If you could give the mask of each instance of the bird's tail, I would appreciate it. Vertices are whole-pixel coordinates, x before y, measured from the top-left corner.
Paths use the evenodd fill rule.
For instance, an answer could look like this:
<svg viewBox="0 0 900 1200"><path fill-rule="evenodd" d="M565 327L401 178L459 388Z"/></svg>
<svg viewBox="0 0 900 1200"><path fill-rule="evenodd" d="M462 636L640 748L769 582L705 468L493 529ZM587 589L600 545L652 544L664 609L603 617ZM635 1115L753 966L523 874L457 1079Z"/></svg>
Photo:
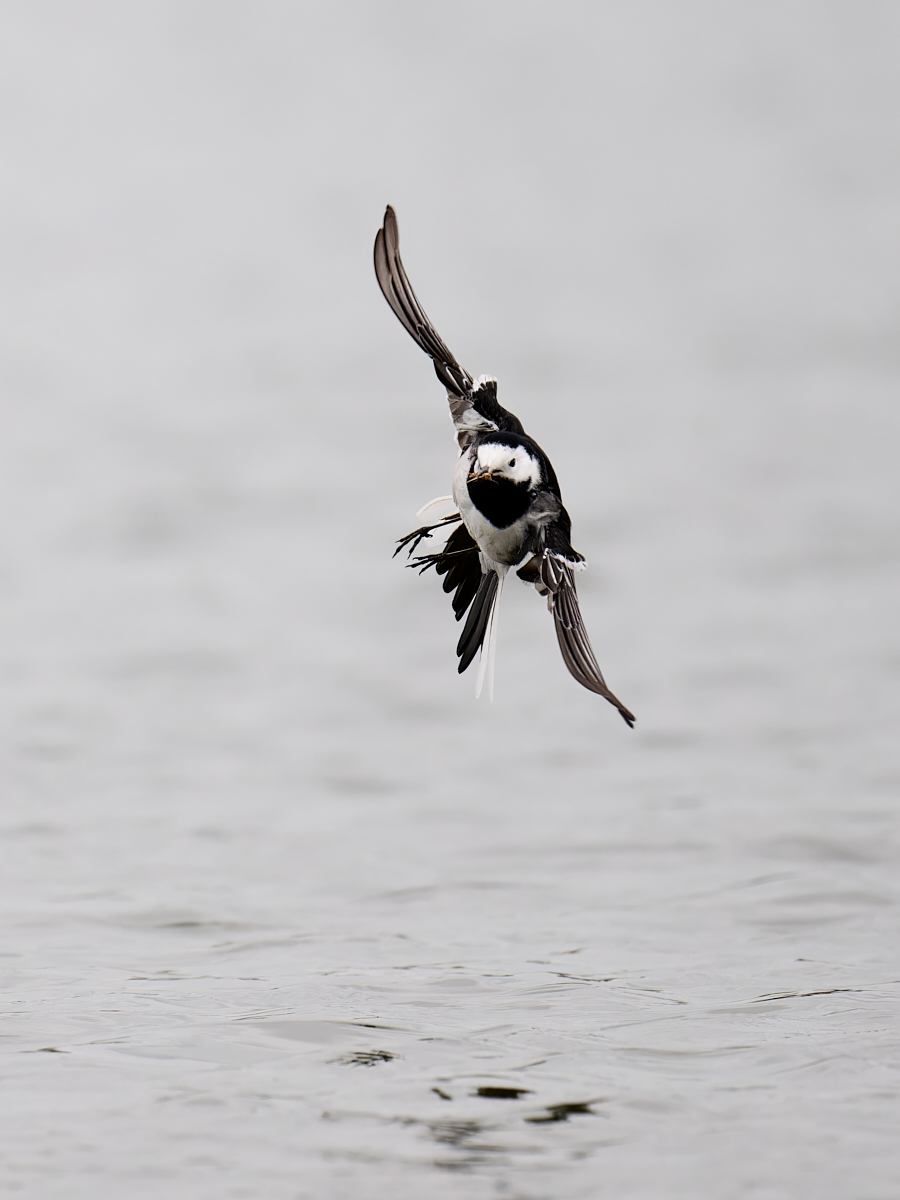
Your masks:
<svg viewBox="0 0 900 1200"><path fill-rule="evenodd" d="M500 601L505 577L505 573L498 576L498 582L488 618L486 630L482 647L478 675L476 685L476 700L480 697L485 680L487 683L489 701L493 703L495 657L496 653L498 617Z"/></svg>
<svg viewBox="0 0 900 1200"><path fill-rule="evenodd" d="M476 690L476 697L480 696L484 683L487 678L489 695L493 700L493 682L497 619L496 615L504 578L492 569L483 574L457 647L457 653L460 659L458 670L462 674L471 664L477 652L481 649L481 658Z"/></svg>

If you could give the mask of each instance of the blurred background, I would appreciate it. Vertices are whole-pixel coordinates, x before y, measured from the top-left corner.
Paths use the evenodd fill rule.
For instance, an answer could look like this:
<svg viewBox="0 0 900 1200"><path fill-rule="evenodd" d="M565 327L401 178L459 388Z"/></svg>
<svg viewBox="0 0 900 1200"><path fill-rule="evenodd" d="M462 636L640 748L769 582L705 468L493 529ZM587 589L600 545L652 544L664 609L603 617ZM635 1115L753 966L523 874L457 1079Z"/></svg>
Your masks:
<svg viewBox="0 0 900 1200"><path fill-rule="evenodd" d="M37 0L2 7L0 614L2 997L4 1187L46 1197L596 1196L599 1178L618 1196L891 1197L898 1167L897 908L900 669L897 473L900 365L900 11L888 1L483 3ZM589 571L578 578L587 625L610 686L639 717L635 732L566 675L543 602L518 585L504 595L494 706L473 700L474 674L456 677L452 612L433 575L419 579L390 554L426 500L449 491L455 448L440 385L377 291L370 255L386 202L397 208L406 270L436 327L467 369L498 376L501 398L552 457ZM511 1102L478 1093L500 1085L523 1093Z"/></svg>

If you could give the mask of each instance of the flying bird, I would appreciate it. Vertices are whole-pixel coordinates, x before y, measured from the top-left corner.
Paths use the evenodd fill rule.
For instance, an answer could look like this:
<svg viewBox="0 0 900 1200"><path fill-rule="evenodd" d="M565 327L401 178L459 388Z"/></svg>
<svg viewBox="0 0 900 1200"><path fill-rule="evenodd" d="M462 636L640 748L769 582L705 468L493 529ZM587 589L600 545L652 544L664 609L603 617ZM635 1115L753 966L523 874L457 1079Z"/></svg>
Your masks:
<svg viewBox="0 0 900 1200"><path fill-rule="evenodd" d="M467 617L456 649L462 674L481 650L477 696L486 678L492 695L497 610L505 579L510 569L547 599L565 665L578 683L614 704L630 728L636 719L608 688L593 652L579 607L574 574L586 566L584 557L570 545L571 520L562 502L560 487L550 460L513 414L498 404L496 379L483 375L476 380L459 364L426 315L411 286L400 258L398 224L393 208L388 206L374 245L375 274L385 298L404 328L432 361L437 377L446 390L460 454L453 478L452 497L457 510L434 524L420 527L400 540L394 556L406 547L411 566L423 571L433 567L450 594L457 621ZM441 551L412 556L422 539L457 524Z"/></svg>

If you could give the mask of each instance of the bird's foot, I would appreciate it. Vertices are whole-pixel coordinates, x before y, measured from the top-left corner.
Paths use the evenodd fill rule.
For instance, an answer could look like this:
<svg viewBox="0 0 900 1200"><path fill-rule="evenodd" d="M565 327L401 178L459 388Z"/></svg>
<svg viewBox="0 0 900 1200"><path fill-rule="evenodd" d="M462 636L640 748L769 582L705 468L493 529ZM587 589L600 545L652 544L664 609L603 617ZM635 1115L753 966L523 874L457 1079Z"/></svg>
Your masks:
<svg viewBox="0 0 900 1200"><path fill-rule="evenodd" d="M453 513L434 524L420 527L404 537L400 539L392 557L396 557L402 549L407 548L408 557L411 557L421 541L430 536L433 531L458 522L462 519L459 513Z"/></svg>

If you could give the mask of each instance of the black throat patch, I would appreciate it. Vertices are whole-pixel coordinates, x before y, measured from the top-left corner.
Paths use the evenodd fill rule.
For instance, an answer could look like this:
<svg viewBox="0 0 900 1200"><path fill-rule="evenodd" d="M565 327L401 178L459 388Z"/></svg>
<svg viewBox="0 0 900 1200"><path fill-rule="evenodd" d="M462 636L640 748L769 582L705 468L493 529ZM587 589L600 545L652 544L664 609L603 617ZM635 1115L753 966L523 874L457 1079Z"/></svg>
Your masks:
<svg viewBox="0 0 900 1200"><path fill-rule="evenodd" d="M499 529L506 529L524 515L530 504L529 486L527 482L519 483L500 477L489 479L481 479L470 481L467 485L469 495L476 509L493 525Z"/></svg>

